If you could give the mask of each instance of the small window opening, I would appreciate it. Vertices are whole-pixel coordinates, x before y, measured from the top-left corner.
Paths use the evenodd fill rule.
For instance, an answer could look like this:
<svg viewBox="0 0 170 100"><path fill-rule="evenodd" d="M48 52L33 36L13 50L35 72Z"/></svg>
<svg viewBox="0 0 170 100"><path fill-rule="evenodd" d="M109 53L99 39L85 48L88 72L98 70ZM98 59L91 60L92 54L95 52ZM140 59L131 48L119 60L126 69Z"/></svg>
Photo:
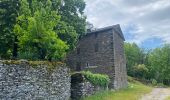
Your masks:
<svg viewBox="0 0 170 100"><path fill-rule="evenodd" d="M86 63L86 66L89 67L89 63Z"/></svg>
<svg viewBox="0 0 170 100"><path fill-rule="evenodd" d="M99 48L97 43L96 45L95 43L95 52L98 52L98 48Z"/></svg>

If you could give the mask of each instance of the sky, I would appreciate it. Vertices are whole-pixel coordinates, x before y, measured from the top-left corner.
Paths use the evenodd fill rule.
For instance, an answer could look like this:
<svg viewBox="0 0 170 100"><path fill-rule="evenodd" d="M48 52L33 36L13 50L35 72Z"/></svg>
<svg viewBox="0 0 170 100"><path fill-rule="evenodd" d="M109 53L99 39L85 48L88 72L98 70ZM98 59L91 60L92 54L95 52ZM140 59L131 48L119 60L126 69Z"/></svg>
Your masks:
<svg viewBox="0 0 170 100"><path fill-rule="evenodd" d="M170 43L170 0L85 0L86 4L85 14L87 17L87 21L88 21L93 24L96 28L100 28L117 24L120 24L122 30L126 40L126 42L135 43L139 45L140 47L145 48L154 48L159 47L164 44L166 43Z"/></svg>

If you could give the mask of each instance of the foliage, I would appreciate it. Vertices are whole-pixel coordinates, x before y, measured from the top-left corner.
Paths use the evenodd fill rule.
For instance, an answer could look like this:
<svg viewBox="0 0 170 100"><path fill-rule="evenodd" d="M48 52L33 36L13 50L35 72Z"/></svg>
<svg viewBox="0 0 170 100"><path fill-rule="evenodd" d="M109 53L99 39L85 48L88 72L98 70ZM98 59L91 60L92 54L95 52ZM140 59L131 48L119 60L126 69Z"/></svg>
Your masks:
<svg viewBox="0 0 170 100"><path fill-rule="evenodd" d="M54 29L57 31L59 38L68 43L69 47L70 47L69 50L70 50L74 49L78 39L79 38L83 36L85 34L86 18L84 14L85 4L84 0L51 0L52 4L52 8L51 9L55 11L58 11L58 13L61 17L61 21L59 25L58 23ZM41 0L44 2L47 0Z"/></svg>
<svg viewBox="0 0 170 100"><path fill-rule="evenodd" d="M85 7L85 3L84 0L60 0L62 1L60 6L58 7L60 7L59 12L62 17L61 16L61 20L67 23L75 29L76 33L78 33L81 38L84 35L85 31L86 27L85 29L86 23L86 18L83 11L84 11ZM53 8L56 9L56 7Z"/></svg>
<svg viewBox="0 0 170 100"><path fill-rule="evenodd" d="M9 58L13 55L14 57L14 50L13 50L15 42L15 35L13 31L13 28L16 22L16 19L18 15L19 7L19 0L0 0L0 47L1 45L0 52L0 59L1 57L4 58Z"/></svg>
<svg viewBox="0 0 170 100"><path fill-rule="evenodd" d="M135 76L139 78L145 78L147 75L149 70L148 69L144 64L141 64L133 66L133 70L134 72L133 71L134 75Z"/></svg>
<svg viewBox="0 0 170 100"><path fill-rule="evenodd" d="M127 61L128 76L129 75L135 77L136 77L148 80L154 79L159 83L170 84L170 44L166 44L161 47L157 48L156 48L152 50L147 51L140 48L135 44L126 43L125 46L125 50Z"/></svg>
<svg viewBox="0 0 170 100"><path fill-rule="evenodd" d="M151 79L152 86L153 84L154 86L157 85L157 81L155 79Z"/></svg>
<svg viewBox="0 0 170 100"><path fill-rule="evenodd" d="M139 64L143 64L144 60L144 54L143 50L138 47L135 43L131 44L129 43L125 43L124 48L125 48L125 52L127 61L127 67L128 73L130 76L134 76L135 75L134 71L135 73L133 66L135 66Z"/></svg>
<svg viewBox="0 0 170 100"><path fill-rule="evenodd" d="M127 89L125 89L118 91L110 91L112 90L108 91L104 91L96 93L96 94L83 99L84 100L137 100L141 98L141 96L147 93L151 92L152 88L144 85L139 82L135 82L137 83L129 83L129 85Z"/></svg>
<svg viewBox="0 0 170 100"><path fill-rule="evenodd" d="M106 87L107 87L110 81L109 77L107 75L99 74L94 74L88 71L84 71L80 72L85 76L86 79L92 83L92 84L101 86Z"/></svg>
<svg viewBox="0 0 170 100"><path fill-rule="evenodd" d="M22 55L24 53L32 53L30 58L38 57L36 58L39 59L61 59L66 53L67 48L68 50L68 45L58 37L57 33L55 32L54 28L60 21L60 17L57 13L56 11L52 11L51 7L52 5L50 0L47 1L45 5L41 2L37 0L35 0L33 1L31 7L34 9L30 9L29 6L30 6L27 0L22 0L21 2L21 6L20 15L17 19L17 25L16 23L14 31L17 33L19 42L20 51L20 55Z"/></svg>
<svg viewBox="0 0 170 100"><path fill-rule="evenodd" d="M165 45L161 48L157 48L152 51L149 56L149 64L148 68L150 69L150 77L151 75L153 79L154 78L159 82L167 84L169 83L170 85L170 45Z"/></svg>
<svg viewBox="0 0 170 100"><path fill-rule="evenodd" d="M128 76L127 78L128 82L133 83L137 83L137 81L132 77Z"/></svg>
<svg viewBox="0 0 170 100"><path fill-rule="evenodd" d="M73 27L68 24L65 23L67 22L60 21L59 24L58 23L55 27L55 32L58 33L58 36L61 40L66 42L69 47L69 51L74 49L76 45L78 39L78 35L75 30L74 27Z"/></svg>
<svg viewBox="0 0 170 100"><path fill-rule="evenodd" d="M54 59L61 60L67 52L74 49L79 37L84 35L85 31L86 22L86 18L84 14L85 4L84 0L0 0L0 35L1 33L0 41L0 45L4 48L0 48L0 57L5 58L11 58L12 54L16 58L19 50L19 58L32 59L32 60L39 59ZM17 23L16 21L17 18Z"/></svg>
<svg viewBox="0 0 170 100"><path fill-rule="evenodd" d="M162 83L157 83L157 87L165 87L167 86Z"/></svg>

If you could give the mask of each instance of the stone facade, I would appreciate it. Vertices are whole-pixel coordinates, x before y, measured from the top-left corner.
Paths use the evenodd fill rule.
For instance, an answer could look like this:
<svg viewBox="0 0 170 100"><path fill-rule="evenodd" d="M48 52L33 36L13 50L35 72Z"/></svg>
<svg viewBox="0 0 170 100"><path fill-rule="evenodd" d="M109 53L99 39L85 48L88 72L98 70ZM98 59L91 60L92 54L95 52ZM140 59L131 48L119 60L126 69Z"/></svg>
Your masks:
<svg viewBox="0 0 170 100"><path fill-rule="evenodd" d="M34 66L27 63L28 62L23 62L19 64L7 64L3 62L5 61L0 61L0 100L69 100L70 96L70 89L71 81L69 73L69 69L63 64L59 64L57 67L50 71L49 70L49 65L43 64L38 65Z"/></svg>
<svg viewBox="0 0 170 100"><path fill-rule="evenodd" d="M110 77L111 81L110 85L108 86L111 88L118 89L123 88L127 86L126 64L125 56L123 47L124 39L121 29L119 25L116 25L112 26L100 29L87 33L87 35L80 39L80 40L78 43L77 48L68 55L67 59L67 63L72 70L80 71L83 70L89 70L93 72L93 73L97 73L106 74Z"/></svg>
<svg viewBox="0 0 170 100"><path fill-rule="evenodd" d="M98 86L94 85L91 83L86 79L85 78L81 73L78 73L71 76L71 99L74 100L81 100L81 98L92 95L97 92L104 90L108 89L107 88L107 86L105 87Z"/></svg>

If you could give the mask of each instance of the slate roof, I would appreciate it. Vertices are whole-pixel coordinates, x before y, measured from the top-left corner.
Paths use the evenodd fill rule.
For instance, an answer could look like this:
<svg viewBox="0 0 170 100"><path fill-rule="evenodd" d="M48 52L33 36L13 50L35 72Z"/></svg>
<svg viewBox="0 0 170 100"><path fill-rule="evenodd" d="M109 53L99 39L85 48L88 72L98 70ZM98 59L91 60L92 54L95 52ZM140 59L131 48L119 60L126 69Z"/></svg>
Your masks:
<svg viewBox="0 0 170 100"><path fill-rule="evenodd" d="M115 25L114 25L102 28L95 30L90 31L92 32L87 32L87 36L89 34L101 32L111 30L113 29L125 42L125 39L120 26L121 25L117 24Z"/></svg>

